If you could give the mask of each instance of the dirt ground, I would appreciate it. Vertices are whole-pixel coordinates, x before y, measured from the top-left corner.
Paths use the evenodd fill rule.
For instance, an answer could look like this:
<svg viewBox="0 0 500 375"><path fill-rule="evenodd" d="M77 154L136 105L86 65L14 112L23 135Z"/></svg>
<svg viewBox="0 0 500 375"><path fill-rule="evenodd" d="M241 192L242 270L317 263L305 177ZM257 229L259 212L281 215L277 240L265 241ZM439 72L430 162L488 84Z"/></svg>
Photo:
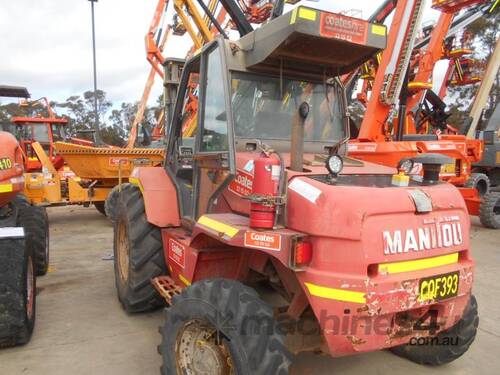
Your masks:
<svg viewBox="0 0 500 375"><path fill-rule="evenodd" d="M121 309L115 291L112 261L104 259L112 252L112 225L93 208L73 207L49 208L51 228L51 269L48 275L38 280L37 325L31 342L25 346L0 351L0 375L28 374L47 375L154 375L159 374L160 358L156 349L160 339L157 329L163 320L161 311L128 317ZM478 335L471 349L459 360L440 368L421 367L384 351L336 359L312 354L300 355L294 363L293 374L407 374L499 374L500 358L498 350L500 346L500 290L498 286L500 269L500 231L485 230L474 220L472 231L472 242L477 265L476 278L474 292L479 302L480 322Z"/></svg>

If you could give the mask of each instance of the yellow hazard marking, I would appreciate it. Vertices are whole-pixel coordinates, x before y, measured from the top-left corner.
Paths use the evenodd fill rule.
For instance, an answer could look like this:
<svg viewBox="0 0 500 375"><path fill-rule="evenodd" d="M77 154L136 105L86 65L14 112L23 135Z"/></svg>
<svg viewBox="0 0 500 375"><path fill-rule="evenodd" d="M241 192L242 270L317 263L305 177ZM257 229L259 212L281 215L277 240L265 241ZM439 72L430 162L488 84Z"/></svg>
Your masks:
<svg viewBox="0 0 500 375"><path fill-rule="evenodd" d="M457 263L459 255L458 253L450 254L429 258L415 260L381 264L379 266L379 272L391 274L421 270L431 268Z"/></svg>
<svg viewBox="0 0 500 375"><path fill-rule="evenodd" d="M371 28L371 32L376 35L385 36L386 36L386 27L381 25L373 24Z"/></svg>
<svg viewBox="0 0 500 375"><path fill-rule="evenodd" d="M182 274L179 274L178 278L179 276L179 278L185 285L190 286L191 284L191 282L185 278Z"/></svg>
<svg viewBox="0 0 500 375"><path fill-rule="evenodd" d="M352 291L321 286L305 282L305 284L308 289L310 294L314 296L335 300L348 302L361 303L366 303L365 292Z"/></svg>
<svg viewBox="0 0 500 375"><path fill-rule="evenodd" d="M431 82L412 82L408 83L408 88L413 89L418 89L422 88L427 89L432 89L433 85Z"/></svg>
<svg viewBox="0 0 500 375"><path fill-rule="evenodd" d="M207 227L220 233L222 233L230 237L234 237L239 231L240 230L236 228L226 224L207 217L206 216L202 216L198 221L198 223L203 225Z"/></svg>
<svg viewBox="0 0 500 375"><path fill-rule="evenodd" d="M0 184L0 193L4 193L13 192L13 185L11 184Z"/></svg>
<svg viewBox="0 0 500 375"><path fill-rule="evenodd" d="M304 8L299 8L299 12L298 14L299 18L305 19L311 21L315 21L317 16L317 12L315 10Z"/></svg>
<svg viewBox="0 0 500 375"><path fill-rule="evenodd" d="M291 24L295 24L297 16L297 8L295 8L292 12L290 23Z"/></svg>
<svg viewBox="0 0 500 375"><path fill-rule="evenodd" d="M134 177L129 177L129 182L134 185L138 187L139 187L140 191L143 192L143 187L139 179Z"/></svg>
<svg viewBox="0 0 500 375"><path fill-rule="evenodd" d="M491 8L490 7L489 13L492 13L494 10L498 5L500 1L500 0L496 0L496 1Z"/></svg>

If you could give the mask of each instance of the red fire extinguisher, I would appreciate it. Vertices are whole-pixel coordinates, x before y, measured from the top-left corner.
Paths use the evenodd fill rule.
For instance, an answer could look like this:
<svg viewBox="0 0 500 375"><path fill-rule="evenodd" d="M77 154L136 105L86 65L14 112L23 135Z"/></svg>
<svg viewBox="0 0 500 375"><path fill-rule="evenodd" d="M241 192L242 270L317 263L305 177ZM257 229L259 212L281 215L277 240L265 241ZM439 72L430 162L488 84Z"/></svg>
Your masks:
<svg viewBox="0 0 500 375"><path fill-rule="evenodd" d="M262 152L258 158L254 160L254 178L252 186L250 218L250 226L253 228L272 229L274 226L276 211L276 206L275 199L278 195L280 175L280 161L272 157L266 153Z"/></svg>

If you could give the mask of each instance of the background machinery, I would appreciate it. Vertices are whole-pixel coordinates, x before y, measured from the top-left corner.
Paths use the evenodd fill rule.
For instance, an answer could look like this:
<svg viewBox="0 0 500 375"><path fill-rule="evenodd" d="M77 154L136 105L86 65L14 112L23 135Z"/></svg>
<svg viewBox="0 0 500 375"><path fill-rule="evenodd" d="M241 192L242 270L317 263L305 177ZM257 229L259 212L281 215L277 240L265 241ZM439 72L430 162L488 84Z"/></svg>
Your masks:
<svg viewBox="0 0 500 375"><path fill-rule="evenodd" d="M220 34L192 55L185 63L167 130L165 167L135 167L128 183L122 186L119 211L114 228L115 277L118 296L126 312L144 311L168 302L159 350L163 359L162 374L201 372L250 374L287 373L293 353L322 348L335 356L387 348L418 363L437 365L453 361L466 351L474 339L478 323L477 305L471 293L473 265L469 250L469 219L464 201L454 186L439 180L439 169L449 158L434 154L414 155L413 161L422 164L425 176L419 182L391 168L342 156L349 136L346 91L340 80L386 47L386 26L306 7L298 7L233 41ZM190 134L185 134L185 112L194 79L197 83L196 125ZM410 27L413 20L403 16L420 12L420 1L400 0L394 18ZM415 336L457 340L456 346L405 345ZM375 321L388 322L383 332L369 331ZM310 322L310 335L296 328ZM339 328L340 318L348 322L346 330Z"/></svg>
<svg viewBox="0 0 500 375"><path fill-rule="evenodd" d="M442 12L436 26L424 38L419 47L427 45L427 49L414 49L420 21L416 12L412 14L409 26L394 15L388 48L382 53L373 82L369 86L371 91L363 121L360 127L358 139L349 142L349 154L361 159L396 167L404 157L411 157L420 153L432 152L444 154L453 158L452 162L443 167L440 175L442 179L458 186L465 199L471 215L479 216L483 225L493 228L500 228L500 218L490 202L499 200L495 193L488 194L488 189L482 191L469 184L474 178L472 171L472 164L481 160L484 147L482 141L468 137L464 134L456 134L458 126L454 128L448 125L444 102L431 91L432 85L431 79L434 65L437 61L447 56L447 48L442 44L449 32L477 18L477 14L484 14L492 4L484 1L453 2L452 8L445 2L435 2L433 6ZM459 19L454 20L455 13L471 5L477 5L476 11L470 11ZM421 169L416 168L413 173L421 174ZM403 39L397 38L398 35L404 35Z"/></svg>
<svg viewBox="0 0 500 375"><path fill-rule="evenodd" d="M22 194L24 188L23 165L23 152L15 138L8 132L0 131L0 347L24 344L29 341L35 324L36 306L36 275L43 275L47 272L49 259L49 243L48 218L44 208L31 206ZM18 87L0 86L0 96L19 97L29 97L28 91L24 88Z"/></svg>

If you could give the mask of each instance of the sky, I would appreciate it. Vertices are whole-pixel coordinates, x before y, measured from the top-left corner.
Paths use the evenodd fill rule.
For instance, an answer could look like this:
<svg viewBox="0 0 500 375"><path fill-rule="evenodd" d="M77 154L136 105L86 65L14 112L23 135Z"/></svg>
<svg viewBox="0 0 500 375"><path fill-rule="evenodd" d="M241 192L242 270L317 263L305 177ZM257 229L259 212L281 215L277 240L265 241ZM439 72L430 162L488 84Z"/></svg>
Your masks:
<svg viewBox="0 0 500 375"><path fill-rule="evenodd" d="M2 0L0 4L0 84L26 86L34 99L46 96L51 100L62 101L72 95L78 95L93 88L91 28L90 2L86 0L18 0L12 1ZM150 67L145 57L144 38L152 18L158 0L98 0L95 7L98 88L104 90L115 106L124 101L132 102L140 99ZM361 9L363 18L367 18L381 2L372 0L329 0L309 1L303 0L299 4L309 5L313 7L333 11L342 11L352 9ZM167 44L165 56L183 57L190 46L187 36ZM157 78L152 101L161 91L161 84ZM431 11L426 14L427 18L433 15Z"/></svg>

